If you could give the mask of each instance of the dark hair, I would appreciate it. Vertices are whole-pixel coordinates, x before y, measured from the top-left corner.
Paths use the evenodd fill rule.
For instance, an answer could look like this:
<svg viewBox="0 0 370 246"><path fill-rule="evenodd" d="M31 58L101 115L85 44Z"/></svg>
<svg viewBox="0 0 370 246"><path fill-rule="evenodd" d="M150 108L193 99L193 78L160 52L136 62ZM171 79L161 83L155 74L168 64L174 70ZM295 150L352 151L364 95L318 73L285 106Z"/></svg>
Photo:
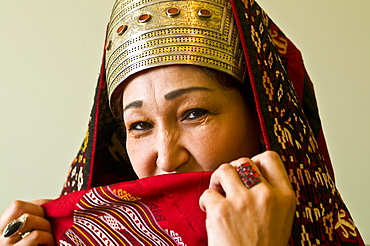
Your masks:
<svg viewBox="0 0 370 246"><path fill-rule="evenodd" d="M245 84L247 83L249 85L248 81L244 81L244 83L243 83L232 76L221 71L209 68L203 67L202 68L205 72L207 74L210 76L221 85L226 89L236 89L240 91L243 94L244 91L250 91Z"/></svg>
<svg viewBox="0 0 370 246"><path fill-rule="evenodd" d="M246 104L248 108L250 108L255 111L255 102L254 98L250 84L249 78L247 75L243 83L238 80L234 77L230 75L220 71L208 68L203 67L203 70L216 81L226 89L234 89L238 90L241 94L245 104Z"/></svg>

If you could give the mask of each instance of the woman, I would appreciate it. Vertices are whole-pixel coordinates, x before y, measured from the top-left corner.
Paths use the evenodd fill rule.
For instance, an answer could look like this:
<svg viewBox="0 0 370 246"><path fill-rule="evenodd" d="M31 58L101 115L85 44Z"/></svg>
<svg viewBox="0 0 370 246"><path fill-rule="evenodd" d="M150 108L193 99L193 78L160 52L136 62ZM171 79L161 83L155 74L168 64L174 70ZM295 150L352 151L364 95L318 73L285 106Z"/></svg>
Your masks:
<svg viewBox="0 0 370 246"><path fill-rule="evenodd" d="M71 245L76 240L110 241L109 236L125 240L130 237L132 242L150 240L154 238L177 243L219 245L271 245L296 244L355 245L363 243L334 185L332 170L321 131L309 79L304 70L298 51L270 20L255 2L230 2L216 1L188 3L187 1L144 3L116 1L108 30L106 54L87 136L78 156L74 161L63 194L80 191L44 205L48 218L53 224L53 234L59 244ZM92 234L85 219L96 211L107 211L105 205L123 206L127 200L144 211L149 224L159 223L152 234L132 234L127 227L112 236L110 230L100 238ZM17 202L1 217L0 229L24 213L29 214L27 218L21 217L18 224L24 226L19 232L32 232L23 239L8 227L1 243L23 245L53 244L50 227L38 200L37 204ZM90 188L138 178L138 181L99 188ZM151 195L158 199L158 194L166 198L171 197L171 202L146 198ZM188 198L186 206L175 198L185 194ZM188 220L188 226L176 222L182 215ZM270 151L257 155L265 149L276 151L281 157ZM197 202L206 214L195 209ZM192 171L214 171L212 174ZM202 192L193 196L195 189ZM252 173L254 177L247 176L246 172ZM166 174L173 173L192 172L184 174ZM121 121L122 126L115 132ZM113 122L113 114L118 120Z"/></svg>

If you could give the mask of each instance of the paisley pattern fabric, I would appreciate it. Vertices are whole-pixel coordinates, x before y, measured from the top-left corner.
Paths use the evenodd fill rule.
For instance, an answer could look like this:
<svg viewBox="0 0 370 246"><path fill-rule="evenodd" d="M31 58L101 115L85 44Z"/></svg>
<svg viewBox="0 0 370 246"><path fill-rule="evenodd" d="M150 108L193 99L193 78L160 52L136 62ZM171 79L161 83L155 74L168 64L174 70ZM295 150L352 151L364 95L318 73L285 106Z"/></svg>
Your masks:
<svg viewBox="0 0 370 246"><path fill-rule="evenodd" d="M279 153L284 163L296 196L297 209L289 245L364 245L360 235L335 185L334 175L321 126L312 83L305 69L300 52L294 45L271 20L255 1L249 0L231 0L234 15L240 34L247 66L250 84L254 97L264 141L268 150L273 150ZM114 119L109 109L108 105L105 78L105 70L103 61L94 104L86 137L78 154L71 166L69 174L62 193L66 194L95 187L124 181L138 179L132 169L125 150L122 133L120 133L120 122Z"/></svg>

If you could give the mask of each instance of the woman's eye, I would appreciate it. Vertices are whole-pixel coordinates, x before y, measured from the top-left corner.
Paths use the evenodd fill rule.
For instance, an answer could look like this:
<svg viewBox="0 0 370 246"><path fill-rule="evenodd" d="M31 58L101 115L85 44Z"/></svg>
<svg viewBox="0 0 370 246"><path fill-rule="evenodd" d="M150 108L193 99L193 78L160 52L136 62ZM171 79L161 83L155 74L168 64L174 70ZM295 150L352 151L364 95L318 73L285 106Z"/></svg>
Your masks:
<svg viewBox="0 0 370 246"><path fill-rule="evenodd" d="M186 111L184 115L183 120L195 120L205 116L209 113L208 110L199 108L195 108L197 109L193 109Z"/></svg>
<svg viewBox="0 0 370 246"><path fill-rule="evenodd" d="M152 124L151 124L147 122L136 122L132 124L131 124L129 128L130 131L133 130L139 131L143 131L148 130L152 128Z"/></svg>

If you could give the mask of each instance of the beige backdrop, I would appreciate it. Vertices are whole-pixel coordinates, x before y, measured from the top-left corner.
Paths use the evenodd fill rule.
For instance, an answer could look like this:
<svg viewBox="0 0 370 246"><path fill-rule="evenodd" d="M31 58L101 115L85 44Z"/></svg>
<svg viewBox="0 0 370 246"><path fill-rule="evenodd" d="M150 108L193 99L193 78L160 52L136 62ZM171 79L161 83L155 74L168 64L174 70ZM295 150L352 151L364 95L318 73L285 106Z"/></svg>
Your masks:
<svg viewBox="0 0 370 246"><path fill-rule="evenodd" d="M104 39L105 27L114 0L65 0L61 1L41 0L0 0L0 185L0 211L4 210L13 199L29 200L40 198L56 198L60 192L69 164L74 157L84 136L99 69ZM369 109L370 33L370 0L304 1L291 0L281 1L259 0L260 4L264 7L273 19L297 45L302 50L309 73L315 84L324 129L336 174L337 184L366 242L370 245L370 182L368 177L370 173L369 161L370 157L370 113Z"/></svg>

